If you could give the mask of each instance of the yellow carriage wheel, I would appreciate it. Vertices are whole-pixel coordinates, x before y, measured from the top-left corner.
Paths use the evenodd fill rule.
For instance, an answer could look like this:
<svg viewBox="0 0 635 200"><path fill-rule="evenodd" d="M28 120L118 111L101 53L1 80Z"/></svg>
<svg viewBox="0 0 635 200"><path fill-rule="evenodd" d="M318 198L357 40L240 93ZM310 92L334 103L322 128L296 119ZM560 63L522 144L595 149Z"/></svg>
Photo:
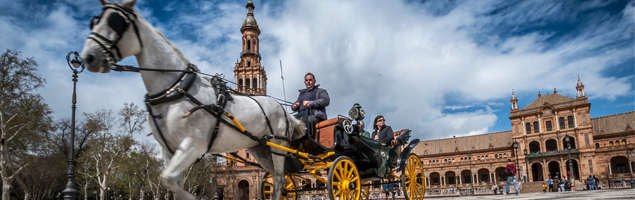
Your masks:
<svg viewBox="0 0 635 200"><path fill-rule="evenodd" d="M423 170L423 166L421 161L416 154L411 153L408 157L406 164L402 172L401 178L401 182L405 198L412 200L419 200L424 198L425 185L423 184L423 180L425 177Z"/></svg>
<svg viewBox="0 0 635 200"><path fill-rule="evenodd" d="M268 172L266 172L263 177L260 186L260 194L263 200L271 200L274 190L274 180L272 175ZM295 192L289 192L297 189L294 181L290 175L285 175L285 183L284 183L280 200L297 200L297 193Z"/></svg>
<svg viewBox="0 0 635 200"><path fill-rule="evenodd" d="M355 165L351 159L345 156L341 156L336 159L333 163L329 171L327 188L329 195L330 199L335 200L359 200L361 195L361 184L359 174L357 169Z"/></svg>

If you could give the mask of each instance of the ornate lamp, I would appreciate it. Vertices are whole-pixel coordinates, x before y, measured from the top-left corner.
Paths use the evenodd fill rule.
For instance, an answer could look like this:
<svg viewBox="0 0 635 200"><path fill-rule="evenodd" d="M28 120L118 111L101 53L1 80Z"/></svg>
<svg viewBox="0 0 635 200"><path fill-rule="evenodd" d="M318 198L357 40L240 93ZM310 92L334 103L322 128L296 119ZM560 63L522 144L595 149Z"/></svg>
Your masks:
<svg viewBox="0 0 635 200"><path fill-rule="evenodd" d="M73 71L72 80L74 83L73 87L72 104L72 116L71 133L70 144L71 144L69 157L69 161L68 182L64 191L63 190L65 200L75 200L77 191L75 188L74 162L74 149L75 127L75 122L76 100L76 84L78 80L78 74L82 72L85 68L85 66L79 57L79 53L75 51L71 51L66 56L68 67ZM75 56L71 61L71 55Z"/></svg>

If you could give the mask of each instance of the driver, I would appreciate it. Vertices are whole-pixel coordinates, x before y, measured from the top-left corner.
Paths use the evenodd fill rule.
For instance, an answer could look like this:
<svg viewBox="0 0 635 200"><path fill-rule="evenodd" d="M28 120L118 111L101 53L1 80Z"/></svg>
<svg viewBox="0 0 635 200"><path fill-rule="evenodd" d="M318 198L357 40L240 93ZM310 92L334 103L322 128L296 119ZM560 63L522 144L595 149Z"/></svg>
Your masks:
<svg viewBox="0 0 635 200"><path fill-rule="evenodd" d="M305 85L306 89L299 90L300 93L295 103L291 107L293 111L299 111L295 116L307 124L307 131L311 132L314 127L316 123L323 121L327 119L326 108L330 103L330 100L328 92L325 89L319 88L319 85L315 85L316 81L315 76L310 72L305 75L304 80Z"/></svg>

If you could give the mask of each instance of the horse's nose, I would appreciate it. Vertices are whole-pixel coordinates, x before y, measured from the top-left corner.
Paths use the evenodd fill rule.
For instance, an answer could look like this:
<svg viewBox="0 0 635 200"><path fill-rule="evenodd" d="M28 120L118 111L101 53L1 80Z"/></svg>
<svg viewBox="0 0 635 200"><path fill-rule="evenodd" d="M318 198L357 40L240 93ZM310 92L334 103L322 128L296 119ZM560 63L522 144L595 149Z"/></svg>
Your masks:
<svg viewBox="0 0 635 200"><path fill-rule="evenodd" d="M92 54L88 54L86 57L86 62L88 63L92 63L94 60L94 55Z"/></svg>

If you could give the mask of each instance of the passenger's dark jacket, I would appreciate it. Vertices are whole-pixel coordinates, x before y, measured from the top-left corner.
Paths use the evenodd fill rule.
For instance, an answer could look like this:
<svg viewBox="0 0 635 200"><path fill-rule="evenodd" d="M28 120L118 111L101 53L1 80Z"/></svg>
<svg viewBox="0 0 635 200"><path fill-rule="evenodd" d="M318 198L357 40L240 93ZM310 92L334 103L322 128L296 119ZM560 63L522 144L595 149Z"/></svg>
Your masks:
<svg viewBox="0 0 635 200"><path fill-rule="evenodd" d="M330 103L330 98L328 92L324 89L319 88L319 85L317 85L310 90L305 89L299 90L300 94L296 102L300 102L300 106L296 109L293 109L293 111L299 111L297 110L307 109L302 106L302 102L306 100L310 102L310 105L312 112L311 114L321 118L323 120L327 119L326 108ZM315 98L308 98L310 92L315 92Z"/></svg>
<svg viewBox="0 0 635 200"><path fill-rule="evenodd" d="M392 129L390 126L384 125L381 129L379 133L379 142L382 143L389 145L392 143L390 143L394 138L394 134ZM377 135L377 130L374 130L371 136L374 140L376 133Z"/></svg>

